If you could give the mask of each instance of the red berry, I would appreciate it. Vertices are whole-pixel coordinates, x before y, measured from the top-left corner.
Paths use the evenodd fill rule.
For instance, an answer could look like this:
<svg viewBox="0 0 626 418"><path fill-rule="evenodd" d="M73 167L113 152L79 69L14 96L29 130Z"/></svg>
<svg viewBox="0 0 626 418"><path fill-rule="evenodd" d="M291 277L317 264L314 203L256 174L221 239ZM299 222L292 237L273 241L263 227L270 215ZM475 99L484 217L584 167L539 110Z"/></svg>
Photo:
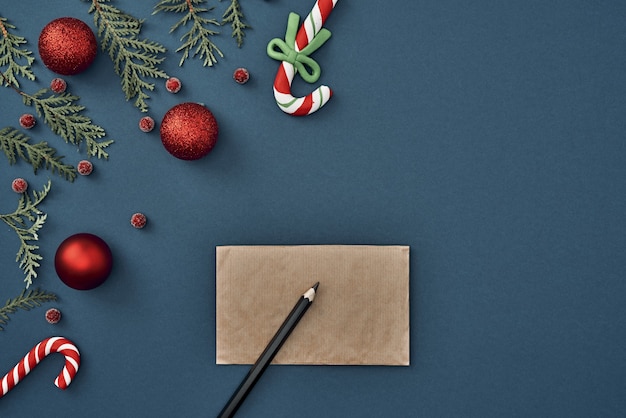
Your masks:
<svg viewBox="0 0 626 418"><path fill-rule="evenodd" d="M182 84L178 78L174 77L170 77L166 82L165 84L166 88L167 91L171 93L177 93L181 90Z"/></svg>
<svg viewBox="0 0 626 418"><path fill-rule="evenodd" d="M22 178L17 178L13 180L12 185L12 190L17 193L23 193L27 190L28 186L28 183Z"/></svg>
<svg viewBox="0 0 626 418"><path fill-rule="evenodd" d="M249 73L247 69L243 68L238 68L234 71L233 75L233 79L238 83L241 84L245 84L249 79Z"/></svg>
<svg viewBox="0 0 626 418"><path fill-rule="evenodd" d="M67 85L64 79L60 78L55 78L51 81L50 85L50 89L55 93L62 93L66 91Z"/></svg>
<svg viewBox="0 0 626 418"><path fill-rule="evenodd" d="M155 123L154 119L148 116L145 116L140 119L139 123L139 127L141 131L146 132L150 132L154 129L155 125Z"/></svg>
<svg viewBox="0 0 626 418"><path fill-rule="evenodd" d="M93 165L90 161L86 160L83 160L78 163L77 170L80 175L86 176L91 174L93 170Z"/></svg>
<svg viewBox="0 0 626 418"><path fill-rule="evenodd" d="M46 310L45 317L47 322L51 324L55 324L59 322L61 318L61 313L58 309L54 308L53 308Z"/></svg>
<svg viewBox="0 0 626 418"><path fill-rule="evenodd" d="M36 120L33 114L24 114L19 118L19 122L20 126L26 129L30 129L34 127L36 123Z"/></svg>
<svg viewBox="0 0 626 418"><path fill-rule="evenodd" d="M134 213L131 217L130 224L135 228L140 229L144 228L147 222L147 219L145 215L141 213Z"/></svg>

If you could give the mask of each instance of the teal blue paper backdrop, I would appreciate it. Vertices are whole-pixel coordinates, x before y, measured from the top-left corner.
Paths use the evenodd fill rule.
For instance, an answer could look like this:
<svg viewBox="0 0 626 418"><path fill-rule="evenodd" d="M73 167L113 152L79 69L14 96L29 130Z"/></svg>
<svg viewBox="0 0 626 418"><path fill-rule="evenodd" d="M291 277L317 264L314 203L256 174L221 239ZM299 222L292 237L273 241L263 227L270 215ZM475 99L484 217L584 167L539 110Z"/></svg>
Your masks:
<svg viewBox="0 0 626 418"><path fill-rule="evenodd" d="M403 367L271 366L239 412L241 417L613 417L626 415L626 3L619 1L372 1L340 0L326 24L333 37L312 55L323 71L314 86L295 78L293 92L302 96L324 83L336 93L328 104L312 116L297 119L283 114L274 103L271 86L279 64L265 54L270 39L284 36L289 11L305 16L314 4L309 0L240 1L250 28L240 49L225 26L215 41L226 55L211 69L192 59L179 68L178 40L182 33L167 33L177 18L163 14L151 15L155 1L116 0L111 3L145 21L143 35L168 47L164 69L184 83L181 92L173 96L159 80L149 103L158 129L145 135L137 128L141 113L125 100L109 57L101 51L89 71L65 79L95 123L105 128L114 142L108 161L94 160L94 173L70 183L43 169L36 176L24 161L12 167L0 153L0 213L13 212L18 199L9 186L14 177L23 177L38 191L51 178L53 188L41 207L49 216L38 241L43 260L35 285L57 294L60 300L29 312L18 311L0 334L0 374L12 368L37 341L58 334L74 340L83 354L81 368L67 392L59 391L52 382L64 363L61 354L48 358L0 402L0 417L215 417L249 368L215 365L215 246L245 244L410 244L411 366ZM158 124L168 108L185 101L203 102L216 115L220 128L218 144L206 158L193 162L176 160L160 144ZM80 292L66 287L56 276L52 259L61 240L77 232L91 232L108 241L115 258L110 280L95 290ZM87 1L2 1L0 16L7 17L35 53L37 82L23 82L23 90L33 93L56 76L44 67L36 51L39 32L51 20L64 16L78 17L95 29ZM20 243L12 230L3 225L0 229L0 302L19 295L23 276L14 258ZM20 114L31 111L10 88L0 89L0 127L17 126ZM35 141L45 140L74 165L86 155L55 135L41 122L28 133ZM128 223L133 212L144 212L150 221L144 230L135 230ZM55 326L46 323L43 312L54 305L63 312L63 320ZM235 67L247 67L251 81L242 87L231 79ZM229 2L209 0L218 20Z"/></svg>

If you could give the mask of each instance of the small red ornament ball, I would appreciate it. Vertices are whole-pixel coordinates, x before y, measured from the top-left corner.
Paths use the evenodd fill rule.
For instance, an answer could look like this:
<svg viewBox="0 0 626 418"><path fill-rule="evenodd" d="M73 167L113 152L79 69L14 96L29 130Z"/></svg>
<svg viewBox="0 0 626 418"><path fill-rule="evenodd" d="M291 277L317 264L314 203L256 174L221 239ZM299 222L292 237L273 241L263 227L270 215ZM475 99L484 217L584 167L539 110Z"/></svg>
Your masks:
<svg viewBox="0 0 626 418"><path fill-rule="evenodd" d="M95 35L87 24L78 19L70 17L62 17L52 21L45 26L40 34L38 47L41 58L46 67L56 73L63 75L75 75L85 70L91 65L97 54L97 43Z"/></svg>
<svg viewBox="0 0 626 418"><path fill-rule="evenodd" d="M165 115L161 123L160 130L160 134L163 145L167 151L175 157L184 160L196 160L201 158L208 154L216 144L218 135L218 125L216 120L211 111L201 104L188 102L179 104L171 108Z"/></svg>
<svg viewBox="0 0 626 418"><path fill-rule="evenodd" d="M110 249L106 242L99 237L95 235L87 233L80 233L71 236L64 240L59 246L55 255L55 268L58 276L66 285L74 289L81 290L89 290L100 286L108 277L112 269L112 254Z"/></svg>

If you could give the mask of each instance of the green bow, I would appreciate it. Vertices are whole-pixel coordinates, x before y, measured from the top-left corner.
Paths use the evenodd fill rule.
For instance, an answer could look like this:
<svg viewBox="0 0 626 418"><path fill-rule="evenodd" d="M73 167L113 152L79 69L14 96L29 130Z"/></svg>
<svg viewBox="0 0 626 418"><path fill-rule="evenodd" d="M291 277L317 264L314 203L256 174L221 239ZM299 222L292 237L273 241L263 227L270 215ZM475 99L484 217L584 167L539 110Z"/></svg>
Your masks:
<svg viewBox="0 0 626 418"><path fill-rule="evenodd" d="M305 48L298 52L295 49L295 40L300 19L299 15L292 12L289 16L287 28L284 41L278 38L272 39L268 44L267 49L267 53L270 57L279 61L285 61L293 65L296 70L307 83L315 83L319 78L321 74L321 69L318 63L308 56L324 44L330 38L331 32L323 27L313 38Z"/></svg>

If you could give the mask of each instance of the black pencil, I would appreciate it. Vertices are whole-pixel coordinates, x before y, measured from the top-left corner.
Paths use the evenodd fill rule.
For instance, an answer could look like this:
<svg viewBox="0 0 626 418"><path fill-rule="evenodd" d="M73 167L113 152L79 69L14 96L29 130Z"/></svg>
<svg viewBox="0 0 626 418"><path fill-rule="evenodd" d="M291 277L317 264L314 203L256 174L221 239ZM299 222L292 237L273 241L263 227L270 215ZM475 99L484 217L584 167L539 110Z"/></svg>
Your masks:
<svg viewBox="0 0 626 418"><path fill-rule="evenodd" d="M245 378L235 392L218 416L218 418L228 418L234 415L247 396L280 349L286 340L298 323L313 301L319 284L319 281L303 294L258 359L252 367Z"/></svg>

